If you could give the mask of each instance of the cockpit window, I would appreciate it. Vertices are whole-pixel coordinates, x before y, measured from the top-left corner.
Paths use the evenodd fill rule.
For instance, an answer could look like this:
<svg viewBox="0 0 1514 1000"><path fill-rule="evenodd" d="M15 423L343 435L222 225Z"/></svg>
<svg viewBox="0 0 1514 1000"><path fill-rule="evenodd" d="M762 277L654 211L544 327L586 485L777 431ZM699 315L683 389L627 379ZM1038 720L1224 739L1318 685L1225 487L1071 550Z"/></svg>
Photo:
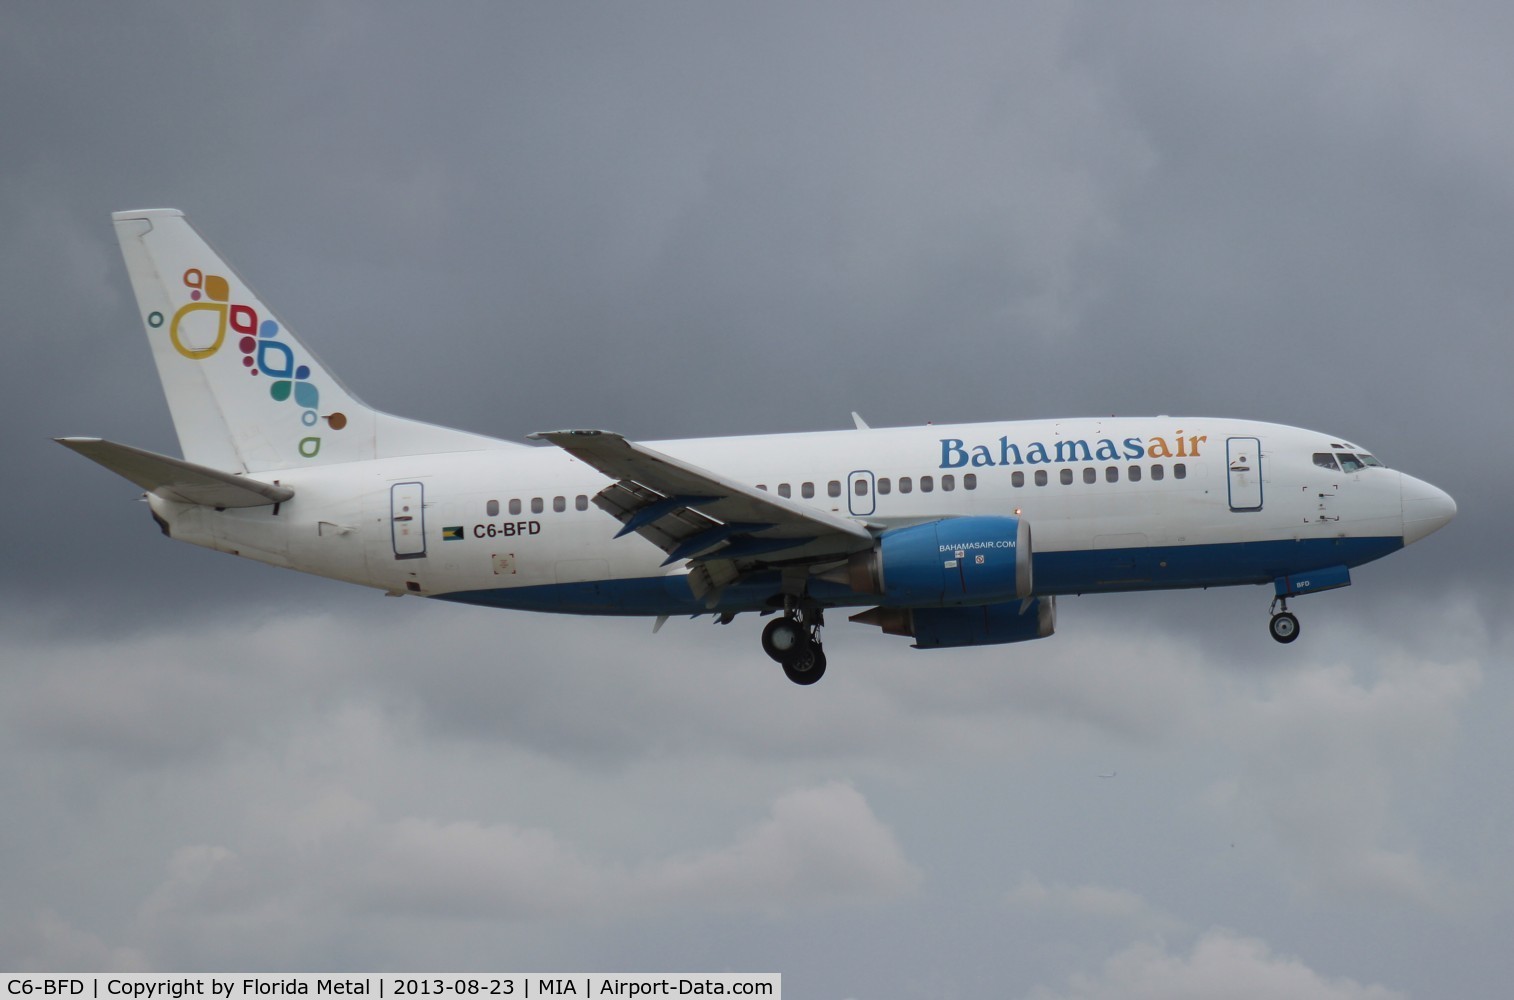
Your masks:
<svg viewBox="0 0 1514 1000"><path fill-rule="evenodd" d="M1370 454L1363 452L1359 452L1358 455L1362 462L1369 467L1385 467L1380 461Z"/></svg>
<svg viewBox="0 0 1514 1000"><path fill-rule="evenodd" d="M1319 467L1339 472L1339 468L1333 455L1327 451L1323 453L1314 453L1313 458L1314 464Z"/></svg>
<svg viewBox="0 0 1514 1000"><path fill-rule="evenodd" d="M1342 470L1347 473L1355 472L1365 467L1365 463L1360 460L1356 455L1346 452L1335 453L1340 462Z"/></svg>

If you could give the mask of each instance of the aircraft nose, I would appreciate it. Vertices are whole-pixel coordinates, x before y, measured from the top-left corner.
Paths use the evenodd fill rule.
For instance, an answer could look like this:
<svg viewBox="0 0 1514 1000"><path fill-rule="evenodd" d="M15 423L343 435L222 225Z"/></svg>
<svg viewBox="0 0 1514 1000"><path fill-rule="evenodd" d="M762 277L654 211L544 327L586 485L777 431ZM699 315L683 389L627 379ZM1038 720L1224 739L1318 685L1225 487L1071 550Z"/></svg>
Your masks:
<svg viewBox="0 0 1514 1000"><path fill-rule="evenodd" d="M1425 537L1449 523L1457 514L1457 504L1447 493L1428 483L1401 473L1401 490L1404 545L1410 544Z"/></svg>

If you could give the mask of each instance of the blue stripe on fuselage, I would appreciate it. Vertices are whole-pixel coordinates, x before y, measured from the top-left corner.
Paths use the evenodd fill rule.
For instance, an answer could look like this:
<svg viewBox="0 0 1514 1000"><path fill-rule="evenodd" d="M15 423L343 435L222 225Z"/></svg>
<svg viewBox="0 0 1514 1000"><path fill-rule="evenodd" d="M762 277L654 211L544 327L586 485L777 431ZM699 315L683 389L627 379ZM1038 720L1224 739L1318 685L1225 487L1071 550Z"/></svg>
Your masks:
<svg viewBox="0 0 1514 1000"><path fill-rule="evenodd" d="M1034 587L1037 594L1067 594L1172 589L1269 583L1279 577L1329 566L1359 566L1403 548L1401 537L1376 537L1296 540L1039 553L1034 556Z"/></svg>
<svg viewBox="0 0 1514 1000"><path fill-rule="evenodd" d="M1059 595L1271 583L1276 578L1330 566L1359 566L1404 547L1400 537L1297 540L1035 553L1034 586L1037 595ZM727 588L713 610L694 597L683 574L655 577L477 590L435 595L438 599L483 606L559 613L642 616L761 610L774 607L773 598L782 591L777 572L755 575ZM811 597L831 606L870 606L880 603L875 595L861 595L834 583L811 581Z"/></svg>

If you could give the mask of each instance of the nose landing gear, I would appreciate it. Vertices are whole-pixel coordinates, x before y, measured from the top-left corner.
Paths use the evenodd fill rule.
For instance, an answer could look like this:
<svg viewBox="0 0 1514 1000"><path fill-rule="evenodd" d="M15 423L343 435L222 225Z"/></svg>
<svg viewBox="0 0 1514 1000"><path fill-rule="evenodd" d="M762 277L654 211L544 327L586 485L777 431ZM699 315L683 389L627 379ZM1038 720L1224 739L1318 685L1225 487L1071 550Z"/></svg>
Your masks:
<svg viewBox="0 0 1514 1000"><path fill-rule="evenodd" d="M1301 627L1296 616L1287 610L1287 597L1275 597L1271 607L1272 614L1269 624L1269 631L1273 639L1280 643L1290 643L1297 639Z"/></svg>
<svg viewBox="0 0 1514 1000"><path fill-rule="evenodd" d="M809 609L791 607L765 627L762 634L762 647L769 657L781 664L787 677L796 684L809 685L819 680L826 670L826 658L822 648L819 632L823 624L823 612L820 608Z"/></svg>
<svg viewBox="0 0 1514 1000"><path fill-rule="evenodd" d="M1343 564L1274 578L1275 596L1272 603L1269 631L1275 641L1286 644L1297 639L1300 629L1298 618L1288 610L1288 599L1349 586L1351 582L1349 568Z"/></svg>

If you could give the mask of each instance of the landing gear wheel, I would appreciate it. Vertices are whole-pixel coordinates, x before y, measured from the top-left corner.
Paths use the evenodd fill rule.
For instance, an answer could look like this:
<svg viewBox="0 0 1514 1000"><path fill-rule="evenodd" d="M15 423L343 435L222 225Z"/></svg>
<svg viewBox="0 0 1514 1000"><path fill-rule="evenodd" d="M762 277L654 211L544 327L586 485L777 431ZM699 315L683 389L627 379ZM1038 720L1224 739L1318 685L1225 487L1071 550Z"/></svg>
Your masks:
<svg viewBox="0 0 1514 1000"><path fill-rule="evenodd" d="M1269 631L1273 639L1280 643L1292 643L1298 636L1300 627L1297 617L1290 612L1285 611L1274 614L1269 623Z"/></svg>
<svg viewBox="0 0 1514 1000"><path fill-rule="evenodd" d="M803 626L796 620L786 617L781 617L772 621L764 628L761 639L763 650L772 660L784 664L799 651L802 646L808 645Z"/></svg>
<svg viewBox="0 0 1514 1000"><path fill-rule="evenodd" d="M826 667L826 658L822 649L817 645L806 641L802 649L797 650L791 658L783 662L783 668L786 675L792 682L801 685L812 685L824 675Z"/></svg>
<svg viewBox="0 0 1514 1000"><path fill-rule="evenodd" d="M819 680L826 670L826 657L821 645L820 632L823 625L823 610L817 607L796 606L786 598L783 616L767 624L762 633L762 647L769 657L781 664L787 677L796 684L809 685Z"/></svg>

